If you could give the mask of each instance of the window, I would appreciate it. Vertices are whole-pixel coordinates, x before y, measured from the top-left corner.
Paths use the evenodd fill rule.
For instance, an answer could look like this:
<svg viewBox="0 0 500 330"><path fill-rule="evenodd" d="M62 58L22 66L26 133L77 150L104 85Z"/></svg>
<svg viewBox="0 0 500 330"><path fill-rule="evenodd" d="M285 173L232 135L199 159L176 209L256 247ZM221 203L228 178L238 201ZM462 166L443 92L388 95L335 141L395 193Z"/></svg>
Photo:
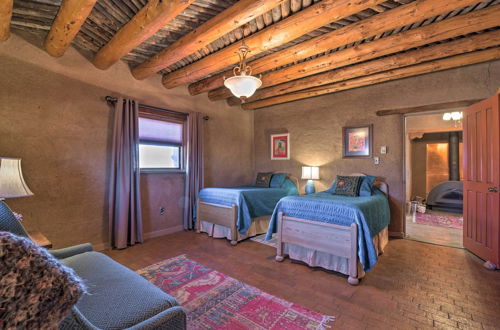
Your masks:
<svg viewBox="0 0 500 330"><path fill-rule="evenodd" d="M183 139L183 123L179 121L168 121L165 119L155 119L144 117L139 117L139 165L141 170L181 170L183 167L183 155L182 151Z"/></svg>
<svg viewBox="0 0 500 330"><path fill-rule="evenodd" d="M155 145L151 144L140 143L139 148L139 152L140 156L139 163L141 169L181 169L180 156L180 146Z"/></svg>

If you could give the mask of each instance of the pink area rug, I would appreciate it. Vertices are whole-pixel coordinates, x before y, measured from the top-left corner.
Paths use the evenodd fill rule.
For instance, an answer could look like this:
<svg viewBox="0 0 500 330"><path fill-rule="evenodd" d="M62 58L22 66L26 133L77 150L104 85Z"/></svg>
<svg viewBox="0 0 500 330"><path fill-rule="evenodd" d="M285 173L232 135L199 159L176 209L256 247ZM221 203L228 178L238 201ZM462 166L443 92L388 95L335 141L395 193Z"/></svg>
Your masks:
<svg viewBox="0 0 500 330"><path fill-rule="evenodd" d="M181 255L147 267L137 272L146 279L177 299L180 304L187 310L187 319L188 329L289 329L325 329L333 318L312 311L306 308L276 297L189 259L185 255Z"/></svg>
<svg viewBox="0 0 500 330"><path fill-rule="evenodd" d="M416 213L415 219L416 223L435 226L454 228L461 229L463 228L463 217L447 215L443 215L428 213Z"/></svg>

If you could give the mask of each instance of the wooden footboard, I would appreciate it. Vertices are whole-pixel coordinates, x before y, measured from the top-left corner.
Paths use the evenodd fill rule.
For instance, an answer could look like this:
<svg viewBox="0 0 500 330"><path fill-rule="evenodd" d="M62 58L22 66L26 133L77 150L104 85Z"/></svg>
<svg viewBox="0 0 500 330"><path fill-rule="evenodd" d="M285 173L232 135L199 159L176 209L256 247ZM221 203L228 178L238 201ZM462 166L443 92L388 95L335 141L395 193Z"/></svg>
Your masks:
<svg viewBox="0 0 500 330"><path fill-rule="evenodd" d="M196 231L200 234L201 221L206 221L214 224L221 225L227 227L231 229L231 244L236 245L238 236L236 223L237 221L237 205L226 206L203 202L199 198L197 201L197 210Z"/></svg>
<svg viewBox="0 0 500 330"><path fill-rule="evenodd" d="M277 236L278 240L276 261L284 261L283 250L283 244L288 243L307 248L312 249L348 259L349 268L348 273L348 283L356 286L359 282L357 268L357 250L358 246L357 239L357 226L354 222L351 226L343 226L284 216L281 211L278 215L278 223Z"/></svg>

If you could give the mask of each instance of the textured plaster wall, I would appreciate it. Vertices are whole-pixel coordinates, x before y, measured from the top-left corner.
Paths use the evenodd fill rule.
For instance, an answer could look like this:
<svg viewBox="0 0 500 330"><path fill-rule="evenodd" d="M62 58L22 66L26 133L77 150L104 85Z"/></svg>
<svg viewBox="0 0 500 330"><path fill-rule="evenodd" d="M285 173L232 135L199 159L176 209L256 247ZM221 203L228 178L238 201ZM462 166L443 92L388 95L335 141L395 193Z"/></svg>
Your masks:
<svg viewBox="0 0 500 330"><path fill-rule="evenodd" d="M141 103L185 112L196 111L210 115L210 120L205 123L205 140L206 144L205 165L206 185L228 186L252 181L253 163L253 113L227 107L224 102L209 102L205 95L194 97L188 95L185 86L169 90L162 88L159 74L140 82L132 78L126 65L120 62L107 71L98 70L74 49L69 49L63 57L55 59L34 45L14 35L0 45L0 155L23 158L23 169L27 183L35 193L34 197L7 200L11 208L25 215L25 226L30 230L42 231L58 248L84 242L92 242L100 248L104 247L108 237L107 198L112 121L112 109L101 99L106 95L122 95L138 99ZM145 232L154 235L178 228L181 224L183 181L183 175L143 174L142 181L144 226ZM159 206L166 206L167 213L160 217Z"/></svg>
<svg viewBox="0 0 500 330"><path fill-rule="evenodd" d="M182 219L183 213L183 193L185 176L181 174L159 174L149 173L141 175L141 194L143 210L142 209L143 219L143 230L147 235L158 236L180 230L183 224L178 220ZM166 208L164 214L160 214L160 207Z"/></svg>
<svg viewBox="0 0 500 330"><path fill-rule="evenodd" d="M462 130L462 126L461 122L447 121L442 119L444 113L449 112L458 111L462 111L466 108L457 108L449 109L442 111L438 113L425 115L426 114L418 114L407 116L405 125L407 132L411 132L414 133L419 132L423 133L428 132L438 132L453 131Z"/></svg>
<svg viewBox="0 0 500 330"><path fill-rule="evenodd" d="M404 132L403 117L398 115L381 117L376 116L375 111L383 109L390 109L469 99L486 98L495 93L500 85L500 61L496 61L375 85L275 106L255 111L255 121L255 171L287 171L300 178L301 165L313 165L320 166L320 180L316 184L317 191L328 188L337 174L347 174L358 172L375 175L385 178L389 186L392 217L390 227L391 232L399 233L403 231L403 205L405 197L403 186L404 177L403 158ZM374 156L380 157L380 165L374 165L372 159L342 159L341 135L343 126L357 126L374 124ZM291 160L270 161L270 134L289 132L291 140ZM380 154L380 146L387 146L389 152L385 155ZM306 181L300 179L302 192Z"/></svg>

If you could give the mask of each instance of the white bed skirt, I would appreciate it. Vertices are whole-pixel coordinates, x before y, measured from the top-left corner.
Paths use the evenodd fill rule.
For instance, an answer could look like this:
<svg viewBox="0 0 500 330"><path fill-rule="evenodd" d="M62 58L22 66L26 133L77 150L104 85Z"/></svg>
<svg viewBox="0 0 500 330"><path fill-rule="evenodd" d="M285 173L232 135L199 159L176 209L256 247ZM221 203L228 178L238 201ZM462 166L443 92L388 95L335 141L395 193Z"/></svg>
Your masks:
<svg viewBox="0 0 500 330"><path fill-rule="evenodd" d="M270 219L270 216L260 216L262 217L253 218L252 223L250 227L245 235L243 235L238 232L238 236L237 241L240 241L250 237L256 236L267 232L268 227ZM201 221L200 230L202 232L208 233L209 237L220 238L226 238L231 241L231 228L223 226L204 221Z"/></svg>
<svg viewBox="0 0 500 330"><path fill-rule="evenodd" d="M346 258L340 257L329 254L325 252L318 251L291 244L285 243L284 246L284 254L288 255L290 259L301 261L312 267L319 267L330 270L339 272L345 274L349 274L348 259ZM373 242L378 255L382 254L384 249L388 242L388 227L386 227L377 235L373 238ZM358 258L358 278L362 278L365 274Z"/></svg>

